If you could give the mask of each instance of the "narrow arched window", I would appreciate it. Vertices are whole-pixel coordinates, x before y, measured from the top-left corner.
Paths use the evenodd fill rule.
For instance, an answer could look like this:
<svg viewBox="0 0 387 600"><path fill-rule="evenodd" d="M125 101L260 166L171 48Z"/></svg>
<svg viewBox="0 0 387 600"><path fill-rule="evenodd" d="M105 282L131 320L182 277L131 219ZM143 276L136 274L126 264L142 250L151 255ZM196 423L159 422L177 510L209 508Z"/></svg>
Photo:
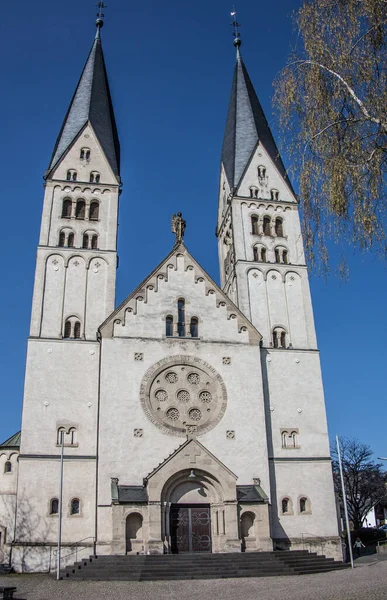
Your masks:
<svg viewBox="0 0 387 600"><path fill-rule="evenodd" d="M190 331L191 337L198 337L198 320L196 317L192 317L190 323Z"/></svg>
<svg viewBox="0 0 387 600"><path fill-rule="evenodd" d="M286 514L287 513L289 512L289 499L287 498L283 498L282 501L282 513Z"/></svg>
<svg viewBox="0 0 387 600"><path fill-rule="evenodd" d="M61 445L62 443L62 436L63 438L63 443L64 441L66 431L65 433L65 427L59 427L57 431L57 445Z"/></svg>
<svg viewBox="0 0 387 600"><path fill-rule="evenodd" d="M288 264L288 252L289 251L285 250L283 252L283 262L284 264Z"/></svg>
<svg viewBox="0 0 387 600"><path fill-rule="evenodd" d="M67 171L66 178L67 181L77 181L77 173L75 170L71 169Z"/></svg>
<svg viewBox="0 0 387 600"><path fill-rule="evenodd" d="M271 234L271 221L270 217L266 216L263 219L263 234L266 236L270 236Z"/></svg>
<svg viewBox="0 0 387 600"><path fill-rule="evenodd" d="M76 321L74 325L74 338L76 339L80 339L81 335L81 326L79 321Z"/></svg>
<svg viewBox="0 0 387 600"><path fill-rule="evenodd" d="M12 465L10 461L6 461L4 467L4 472L6 473L10 473L12 470Z"/></svg>
<svg viewBox="0 0 387 600"><path fill-rule="evenodd" d="M298 447L297 438L297 431L292 431L289 436L290 441L290 445L292 448L296 448Z"/></svg>
<svg viewBox="0 0 387 600"><path fill-rule="evenodd" d="M86 233L84 234L83 235L83 241L82 246L85 250L86 249L88 248L89 238L88 234Z"/></svg>
<svg viewBox="0 0 387 600"><path fill-rule="evenodd" d="M80 152L80 158L82 161L85 157L85 149L82 148Z"/></svg>
<svg viewBox="0 0 387 600"><path fill-rule="evenodd" d="M258 230L258 217L254 215L251 218L252 234L254 235L258 235L259 231Z"/></svg>
<svg viewBox="0 0 387 600"><path fill-rule="evenodd" d="M89 160L91 155L91 151L89 150L90 149L86 150L86 160Z"/></svg>
<svg viewBox="0 0 387 600"><path fill-rule="evenodd" d="M90 183L94 183L94 173L90 173L89 183L90 181Z"/></svg>
<svg viewBox="0 0 387 600"><path fill-rule="evenodd" d="M68 433L69 444L71 445L75 445L76 443L76 430L75 428L71 428Z"/></svg>
<svg viewBox="0 0 387 600"><path fill-rule="evenodd" d="M64 218L71 218L72 208L72 201L69 199L64 199L62 206L62 213L61 217Z"/></svg>
<svg viewBox="0 0 387 600"><path fill-rule="evenodd" d="M267 258L267 253L266 248L262 248L261 251L261 258L262 262L266 262Z"/></svg>
<svg viewBox="0 0 387 600"><path fill-rule="evenodd" d="M266 174L266 167L261 165L257 167L258 173L258 179L261 180L265 178Z"/></svg>
<svg viewBox="0 0 387 600"><path fill-rule="evenodd" d="M71 321L67 320L69 321L66 321L64 331L64 338L68 338L67 339L71 337L71 330L72 324L71 326Z"/></svg>
<svg viewBox="0 0 387 600"><path fill-rule="evenodd" d="M271 199L275 201L277 201L279 198L279 191L275 189L271 189L270 191Z"/></svg>
<svg viewBox="0 0 387 600"><path fill-rule="evenodd" d="M280 336L280 347L282 348L286 348L286 335L285 331L281 331Z"/></svg>
<svg viewBox="0 0 387 600"><path fill-rule="evenodd" d="M168 337L172 337L173 335L173 317L171 316L167 316L166 319L166 336Z"/></svg>
<svg viewBox="0 0 387 600"><path fill-rule="evenodd" d="M93 235L92 237L91 248L93 249L97 249L98 247L98 237L97 235Z"/></svg>
<svg viewBox="0 0 387 600"><path fill-rule="evenodd" d="M70 170L67 171L66 179L67 181L71 181L72 174Z"/></svg>
<svg viewBox="0 0 387 600"><path fill-rule="evenodd" d="M283 431L281 435L282 443L282 448L287 448L287 441L288 431Z"/></svg>
<svg viewBox="0 0 387 600"><path fill-rule="evenodd" d="M76 212L75 214L76 218L81 219L85 219L85 201L81 200L78 200L76 204Z"/></svg>
<svg viewBox="0 0 387 600"><path fill-rule="evenodd" d="M258 247L254 247L253 250L254 257L254 261L258 262L259 260L259 254Z"/></svg>
<svg viewBox="0 0 387 600"><path fill-rule="evenodd" d="M185 329L185 300L183 299L179 299L178 302L178 333L179 337L185 337L186 334Z"/></svg>
<svg viewBox="0 0 387 600"><path fill-rule="evenodd" d="M99 218L99 203L97 202L92 202L90 205L89 219L92 220L98 220Z"/></svg>
<svg viewBox="0 0 387 600"><path fill-rule="evenodd" d="M50 502L50 514L58 514L59 510L59 500L56 498L52 498Z"/></svg>
<svg viewBox="0 0 387 600"><path fill-rule="evenodd" d="M301 497L299 503L300 501L300 511L301 513L305 513L307 510L307 498L303 497Z"/></svg>
<svg viewBox="0 0 387 600"><path fill-rule="evenodd" d="M280 263L281 262L280 259L280 254L279 249L275 249L275 261L276 263Z"/></svg>
<svg viewBox="0 0 387 600"><path fill-rule="evenodd" d="M73 171L72 176L72 181L77 181L77 172L75 171Z"/></svg>
<svg viewBox="0 0 387 600"><path fill-rule="evenodd" d="M95 179L96 183L100 183L100 174L97 174Z"/></svg>
<svg viewBox="0 0 387 600"><path fill-rule="evenodd" d="M73 248L74 246L74 233L72 232L70 232L68 236L68 247Z"/></svg>
<svg viewBox="0 0 387 600"><path fill-rule="evenodd" d="M99 183L100 181L100 174L97 172L94 171L90 173L90 182L93 183Z"/></svg>
<svg viewBox="0 0 387 600"><path fill-rule="evenodd" d="M283 223L282 219L278 218L275 221L275 232L276 236L280 237L284 237L283 234Z"/></svg>
<svg viewBox="0 0 387 600"><path fill-rule="evenodd" d="M79 514L80 510L80 502L78 498L75 498L71 500L70 513L71 515L75 515Z"/></svg>
<svg viewBox="0 0 387 600"><path fill-rule="evenodd" d="M58 246L60 247L64 247L65 245L65 232L61 231L63 232L60 232L59 237Z"/></svg>

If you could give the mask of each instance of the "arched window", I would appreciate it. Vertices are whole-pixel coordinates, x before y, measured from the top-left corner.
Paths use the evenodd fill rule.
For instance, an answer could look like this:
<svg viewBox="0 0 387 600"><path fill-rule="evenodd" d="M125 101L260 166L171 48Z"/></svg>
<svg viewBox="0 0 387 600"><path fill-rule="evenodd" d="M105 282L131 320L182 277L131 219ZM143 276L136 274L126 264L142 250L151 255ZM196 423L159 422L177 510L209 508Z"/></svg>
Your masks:
<svg viewBox="0 0 387 600"><path fill-rule="evenodd" d="M80 513L80 502L78 498L75 498L71 500L70 510L70 514L72 515L76 515Z"/></svg>
<svg viewBox="0 0 387 600"><path fill-rule="evenodd" d="M72 325L70 320L66 321L64 331L64 338L68 338L67 339L71 337L71 331Z"/></svg>
<svg viewBox="0 0 387 600"><path fill-rule="evenodd" d="M308 499L305 497L301 497L299 501L299 507L300 513L304 513L309 512Z"/></svg>
<svg viewBox="0 0 387 600"><path fill-rule="evenodd" d="M281 331L280 336L280 347L282 348L286 348L286 335L285 331Z"/></svg>
<svg viewBox="0 0 387 600"><path fill-rule="evenodd" d="M4 467L4 472L6 473L10 473L12 470L12 463L10 461L6 461Z"/></svg>
<svg viewBox="0 0 387 600"><path fill-rule="evenodd" d="M166 319L166 336L168 337L172 337L173 335L173 317L171 316L167 316Z"/></svg>
<svg viewBox="0 0 387 600"><path fill-rule="evenodd" d="M85 201L83 200L78 200L76 204L76 212L75 214L76 218L81 219L85 219Z"/></svg>
<svg viewBox="0 0 387 600"><path fill-rule="evenodd" d="M286 348L286 334L285 330L279 327L278 327L273 330L273 344L274 348Z"/></svg>
<svg viewBox="0 0 387 600"><path fill-rule="evenodd" d="M76 339L80 339L81 335L81 326L79 321L76 321L74 324L74 338Z"/></svg>
<svg viewBox="0 0 387 600"><path fill-rule="evenodd" d="M65 233L63 230L61 233L60 231L58 245L60 247L64 247L65 245Z"/></svg>
<svg viewBox="0 0 387 600"><path fill-rule="evenodd" d="M93 249L97 249L98 247L98 237L97 235L93 235L92 237L91 248Z"/></svg>
<svg viewBox="0 0 387 600"><path fill-rule="evenodd" d="M77 173L75 170L71 169L67 171L66 180L69 181L77 181Z"/></svg>
<svg viewBox="0 0 387 600"><path fill-rule="evenodd" d="M71 427L68 433L68 439L69 445L75 445L76 443L76 429Z"/></svg>
<svg viewBox="0 0 387 600"><path fill-rule="evenodd" d="M289 436L290 440L290 447L295 448L299 447L298 446L298 442L297 437L298 432L296 431L292 431Z"/></svg>
<svg viewBox="0 0 387 600"><path fill-rule="evenodd" d="M91 154L90 149L86 148L82 148L80 152L80 159L82 160L86 159L88 161L90 160L90 156Z"/></svg>
<svg viewBox="0 0 387 600"><path fill-rule="evenodd" d="M56 498L52 498L50 502L50 514L58 514L59 512L59 500Z"/></svg>
<svg viewBox="0 0 387 600"><path fill-rule="evenodd" d="M65 436L66 432L64 427L59 427L57 430L57 445L61 445L62 443L62 435L63 437L63 441L65 444Z"/></svg>
<svg viewBox="0 0 387 600"><path fill-rule="evenodd" d="M90 206L89 217L90 220L98 220L99 218L99 203L97 202L91 202Z"/></svg>
<svg viewBox="0 0 387 600"><path fill-rule="evenodd" d="M258 230L258 217L254 215L251 218L252 234L254 235L258 235L259 231Z"/></svg>
<svg viewBox="0 0 387 600"><path fill-rule="evenodd" d="M63 200L62 209L62 213L61 217L64 218L71 218L72 208L72 203L71 199L67 199L69 198Z"/></svg>
<svg viewBox="0 0 387 600"><path fill-rule="evenodd" d="M250 187L250 197L253 198L258 198L258 188L254 187Z"/></svg>
<svg viewBox="0 0 387 600"><path fill-rule="evenodd" d="M284 431L282 431L281 436L282 444L282 448L287 448L288 446L288 439L287 441L288 435L288 431L286 430Z"/></svg>
<svg viewBox="0 0 387 600"><path fill-rule="evenodd" d="M179 299L178 302L178 333L179 337L185 337L186 333L185 329L185 300L183 299Z"/></svg>
<svg viewBox="0 0 387 600"><path fill-rule="evenodd" d="M267 260L267 253L266 248L261 248L261 258L262 262L266 262Z"/></svg>
<svg viewBox="0 0 387 600"><path fill-rule="evenodd" d="M283 515L284 514L289 513L290 506L289 505L289 498L283 498L282 501L281 506Z"/></svg>
<svg viewBox="0 0 387 600"><path fill-rule="evenodd" d="M271 199L272 200L276 201L279 200L279 191L275 189L271 189L270 191Z"/></svg>
<svg viewBox="0 0 387 600"><path fill-rule="evenodd" d="M253 249L254 259L254 261L258 262L259 260L259 254L258 247L255 246Z"/></svg>
<svg viewBox="0 0 387 600"><path fill-rule="evenodd" d="M276 218L275 223L275 232L276 236L280 237L284 237L283 232L283 222L281 218Z"/></svg>
<svg viewBox="0 0 387 600"><path fill-rule="evenodd" d="M270 236L271 234L271 221L270 217L266 216L263 219L263 234L266 236Z"/></svg>
<svg viewBox="0 0 387 600"><path fill-rule="evenodd" d="M258 179L261 180L265 178L266 176L266 167L261 165L257 167L258 173Z"/></svg>
<svg viewBox="0 0 387 600"><path fill-rule="evenodd" d="M99 183L100 181L100 174L97 172L94 171L90 173L90 180L89 178L90 183Z"/></svg>
<svg viewBox="0 0 387 600"><path fill-rule="evenodd" d="M276 263L280 263L281 262L280 259L280 253L279 249L276 248L275 251L275 261Z"/></svg>
<svg viewBox="0 0 387 600"><path fill-rule="evenodd" d="M288 264L288 252L287 250L283 250L283 262L284 264Z"/></svg>
<svg viewBox="0 0 387 600"><path fill-rule="evenodd" d="M89 236L86 232L84 235L83 233L83 240L82 247L85 249L89 248L88 247L89 240Z"/></svg>
<svg viewBox="0 0 387 600"><path fill-rule="evenodd" d="M74 233L72 232L70 232L68 236L68 247L73 248L74 246Z"/></svg>
<svg viewBox="0 0 387 600"><path fill-rule="evenodd" d="M198 320L196 317L192 317L190 323L190 331L191 337L198 337Z"/></svg>

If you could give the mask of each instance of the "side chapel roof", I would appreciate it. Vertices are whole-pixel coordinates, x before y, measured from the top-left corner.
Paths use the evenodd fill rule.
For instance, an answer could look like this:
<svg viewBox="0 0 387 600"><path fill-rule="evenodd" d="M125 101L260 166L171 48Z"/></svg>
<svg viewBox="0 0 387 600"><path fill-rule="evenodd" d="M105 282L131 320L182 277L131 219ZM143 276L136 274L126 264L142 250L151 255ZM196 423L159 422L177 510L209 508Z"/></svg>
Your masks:
<svg viewBox="0 0 387 600"><path fill-rule="evenodd" d="M21 435L21 431L19 431L6 440L2 443L0 444L0 448L20 448Z"/></svg>

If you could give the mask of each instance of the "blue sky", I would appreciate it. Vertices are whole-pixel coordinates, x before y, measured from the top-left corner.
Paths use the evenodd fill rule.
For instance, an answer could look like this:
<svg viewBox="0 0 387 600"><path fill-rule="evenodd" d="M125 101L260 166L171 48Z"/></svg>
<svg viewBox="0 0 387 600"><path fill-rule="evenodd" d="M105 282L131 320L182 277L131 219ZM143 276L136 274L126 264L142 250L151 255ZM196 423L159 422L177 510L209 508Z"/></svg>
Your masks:
<svg viewBox="0 0 387 600"><path fill-rule="evenodd" d="M235 58L228 3L222 0L188 2L144 0L140 3L110 0L102 33L104 49L121 142L123 191L120 209L119 247L120 263L117 281L117 304L124 299L170 250L174 241L170 229L170 215L181 209L187 221L186 243L191 252L215 280L219 280L215 232L220 152ZM32 291L43 195L42 176L47 167L55 140L94 37L95 1L69 0L65 3L20 0L3 7L0 41L1 56L0 125L1 134L3 275L0 299L2 335L0 369L1 397L0 442L18 430L20 424L26 345L29 327ZM387 455L385 374L386 370L386 265L371 256L350 255L351 279L346 285L332 276L327 282L312 276L311 283L315 317L322 364L330 435L346 435L370 444L377 455ZM300 4L294 0L260 3L250 0L240 0L238 7L243 41L242 52L251 77L274 132L278 136L271 105L273 79L284 64L294 34L289 13Z"/></svg>

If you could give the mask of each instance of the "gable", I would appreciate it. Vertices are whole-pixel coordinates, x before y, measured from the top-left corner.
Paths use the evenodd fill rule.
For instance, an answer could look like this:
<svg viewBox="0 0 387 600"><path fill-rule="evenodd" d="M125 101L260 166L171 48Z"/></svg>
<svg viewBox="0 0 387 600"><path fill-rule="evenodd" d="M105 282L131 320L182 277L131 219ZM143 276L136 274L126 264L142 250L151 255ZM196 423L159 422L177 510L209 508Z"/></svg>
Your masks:
<svg viewBox="0 0 387 600"><path fill-rule="evenodd" d="M261 335L241 312L212 280L189 253L184 244L179 244L168 256L138 288L123 302L101 326L99 330L102 337L136 337L154 339L164 339L166 331L165 322L168 315L177 323L177 302L182 297L185 301L185 309L186 337L189 337L189 325L191 317L197 318L199 323L199 340L204 341L217 341L258 345L261 339Z"/></svg>

